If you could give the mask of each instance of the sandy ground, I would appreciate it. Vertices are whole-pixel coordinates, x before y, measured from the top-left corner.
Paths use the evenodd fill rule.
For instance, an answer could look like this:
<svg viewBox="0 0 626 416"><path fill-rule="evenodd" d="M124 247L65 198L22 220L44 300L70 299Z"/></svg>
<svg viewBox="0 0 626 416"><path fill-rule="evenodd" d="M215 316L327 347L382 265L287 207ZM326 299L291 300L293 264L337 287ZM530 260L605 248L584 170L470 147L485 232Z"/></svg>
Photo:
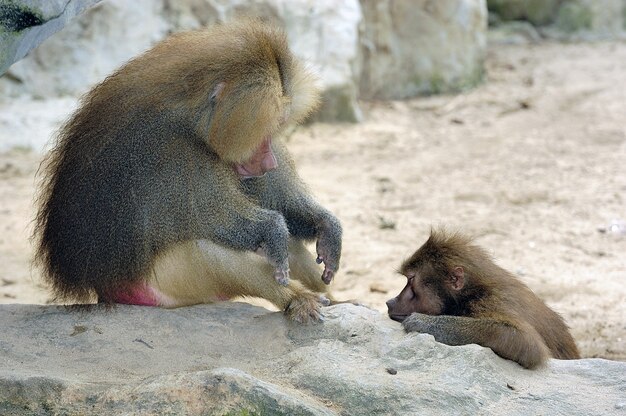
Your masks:
<svg viewBox="0 0 626 416"><path fill-rule="evenodd" d="M386 300L396 294L406 281L395 272L401 261L425 241L431 226L443 225L470 233L506 268L515 273L567 320L584 356L626 360L626 230L620 233L616 221L626 221L626 43L594 44L546 44L530 46L502 46L490 49L486 81L481 87L459 96L439 96L399 102L363 103L366 121L358 125L319 124L299 129L287 139L302 175L320 201L342 220L345 232L342 266L332 291L340 299L356 299L384 313ZM30 263L32 250L28 237L34 210L35 174L41 155L21 149L0 155L0 303L46 303L47 295Z"/></svg>

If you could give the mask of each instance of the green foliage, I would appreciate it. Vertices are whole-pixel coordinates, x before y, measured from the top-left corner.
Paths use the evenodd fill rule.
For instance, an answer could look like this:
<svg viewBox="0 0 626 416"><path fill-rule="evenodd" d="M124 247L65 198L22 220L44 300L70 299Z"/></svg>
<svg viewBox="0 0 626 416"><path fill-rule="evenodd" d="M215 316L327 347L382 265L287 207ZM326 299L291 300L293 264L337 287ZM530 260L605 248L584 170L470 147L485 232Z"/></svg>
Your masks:
<svg viewBox="0 0 626 416"><path fill-rule="evenodd" d="M525 16L526 4L525 0L488 0L487 3L489 11L493 12L500 16L504 20L514 20L519 19Z"/></svg>
<svg viewBox="0 0 626 416"><path fill-rule="evenodd" d="M241 409L241 410L226 413L224 416L261 416L261 413L257 413L256 411L252 410L245 409Z"/></svg>
<svg viewBox="0 0 626 416"><path fill-rule="evenodd" d="M249 408L244 408L235 410L226 413L222 416L279 416L286 414L281 411L271 410L267 410L256 408L255 409Z"/></svg>
<svg viewBox="0 0 626 416"><path fill-rule="evenodd" d="M484 75L484 69L479 65L472 70L452 79L445 79L442 73L434 70L427 79L416 75L412 77L411 82L419 93L413 95L432 95L452 93L457 93L468 90L477 86L483 81Z"/></svg>
<svg viewBox="0 0 626 416"><path fill-rule="evenodd" d="M592 25L592 12L587 5L581 3L576 1L572 1L565 4L560 8L556 23L556 26L561 30L567 32L574 32L579 30L590 29Z"/></svg>
<svg viewBox="0 0 626 416"><path fill-rule="evenodd" d="M505 20L526 20L536 25L544 25L552 23L556 18L559 7L563 0L488 0L488 7L489 11L497 14L500 19Z"/></svg>
<svg viewBox="0 0 626 416"><path fill-rule="evenodd" d="M527 20L536 25L545 25L551 23L553 23L556 18L561 1L562 0L527 0L526 11L526 16Z"/></svg>
<svg viewBox="0 0 626 416"><path fill-rule="evenodd" d="M435 94L439 94L445 91L450 88L441 74L437 72L433 72L431 76L429 81L429 85L430 93Z"/></svg>

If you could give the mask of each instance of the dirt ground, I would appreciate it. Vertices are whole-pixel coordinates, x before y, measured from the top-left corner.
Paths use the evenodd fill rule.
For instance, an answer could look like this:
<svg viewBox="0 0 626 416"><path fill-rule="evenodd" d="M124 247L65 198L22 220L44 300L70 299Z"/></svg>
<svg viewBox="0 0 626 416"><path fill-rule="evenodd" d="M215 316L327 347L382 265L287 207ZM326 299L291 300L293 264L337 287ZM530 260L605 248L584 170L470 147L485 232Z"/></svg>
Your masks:
<svg viewBox="0 0 626 416"><path fill-rule="evenodd" d="M401 261L426 240L430 227L442 225L469 233L505 267L515 273L568 322L584 356L626 360L626 230L620 231L620 221L626 221L626 43L572 44L548 44L490 48L485 84L462 95L421 98L408 101L363 103L365 121L357 125L317 124L299 129L287 139L302 175L320 201L341 219L345 230L342 266L332 290L338 299L357 299L376 310L386 311L385 301L399 291L406 280L395 272ZM33 216L34 176L41 156L22 149L0 155L0 303L47 303L47 294L39 281L38 271L29 267L32 250L28 237Z"/></svg>

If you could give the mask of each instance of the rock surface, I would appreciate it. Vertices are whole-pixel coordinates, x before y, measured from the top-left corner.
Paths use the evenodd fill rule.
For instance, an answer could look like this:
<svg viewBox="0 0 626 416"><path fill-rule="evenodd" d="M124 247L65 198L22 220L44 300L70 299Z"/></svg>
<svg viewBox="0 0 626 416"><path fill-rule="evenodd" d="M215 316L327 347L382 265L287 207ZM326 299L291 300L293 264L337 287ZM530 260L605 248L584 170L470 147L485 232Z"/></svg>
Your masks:
<svg viewBox="0 0 626 416"><path fill-rule="evenodd" d="M49 37L61 29L73 18L89 7L99 2L101 0L29 0L11 1L1 0L0 5L0 74L4 73L11 64L21 59L31 50L36 47Z"/></svg>
<svg viewBox="0 0 626 416"><path fill-rule="evenodd" d="M358 0L346 0L339 2L332 0L277 0L281 4L284 25L294 51L310 63L319 76L323 90L322 105L316 116L316 120L355 122L362 120L361 110L357 102L358 92L357 84L360 68L360 47L359 28L363 17Z"/></svg>
<svg viewBox="0 0 626 416"><path fill-rule="evenodd" d="M422 415L467 414L515 415L541 414L584 415L623 415L626 408L626 364L597 359L570 361L551 360L547 368L531 372L500 358L487 349L475 345L451 347L436 343L431 336L418 334L405 335L400 325L375 311L347 304L325 308L326 322L306 327L287 322L283 315L243 303L222 303L170 310L130 306L72 311L60 306L0 305L0 414L189 414L292 414L313 415L354 414L418 414Z"/></svg>
<svg viewBox="0 0 626 416"><path fill-rule="evenodd" d="M484 0L392 1L347 0L339 2L328 0L235 0L227 2L219 0L139 0L130 2L123 0L107 0L89 10L22 60L11 67L8 75L0 78L0 100L5 96L10 99L26 95L38 99L82 94L130 58L144 51L171 32L197 28L243 16L261 17L283 27L286 31L295 54L303 58L318 73L323 93L323 103L316 120L358 122L362 117L356 98L404 98L418 94L457 90L477 83L481 76L486 43L486 4ZM21 5L44 3L36 0L15 1Z"/></svg>
<svg viewBox="0 0 626 416"><path fill-rule="evenodd" d="M6 97L28 95L38 99L50 98L62 96L77 96L83 94L92 86L101 81L120 65L148 48L166 35L167 26L159 15L162 6L151 0L110 0L100 3L88 10L82 15L73 20L61 31L47 40L42 45L31 52L28 57L14 64L9 70L10 80L0 79L0 94Z"/></svg>
<svg viewBox="0 0 626 416"><path fill-rule="evenodd" d="M482 79L484 59L486 51L487 10L484 0L450 0L428 1L394 0L361 0L364 16L364 28L362 38L363 67L360 82L360 93L362 98L394 99L410 97L425 93L437 93L459 91L476 85Z"/></svg>

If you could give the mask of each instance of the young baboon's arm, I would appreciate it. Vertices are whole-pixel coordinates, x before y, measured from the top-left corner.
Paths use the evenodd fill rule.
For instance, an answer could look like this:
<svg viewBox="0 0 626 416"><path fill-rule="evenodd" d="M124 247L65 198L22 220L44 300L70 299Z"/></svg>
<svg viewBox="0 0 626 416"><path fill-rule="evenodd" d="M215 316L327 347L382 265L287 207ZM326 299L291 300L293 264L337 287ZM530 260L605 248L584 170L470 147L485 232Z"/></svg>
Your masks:
<svg viewBox="0 0 626 416"><path fill-rule="evenodd" d="M413 313L401 323L407 332L414 332L427 333L433 335L436 341L450 345L464 345L473 343L490 348L501 357L515 361L526 368L534 368L543 364L551 354L539 334L530 325L510 320L482 317L478 318L443 315L435 316L417 313Z"/></svg>

